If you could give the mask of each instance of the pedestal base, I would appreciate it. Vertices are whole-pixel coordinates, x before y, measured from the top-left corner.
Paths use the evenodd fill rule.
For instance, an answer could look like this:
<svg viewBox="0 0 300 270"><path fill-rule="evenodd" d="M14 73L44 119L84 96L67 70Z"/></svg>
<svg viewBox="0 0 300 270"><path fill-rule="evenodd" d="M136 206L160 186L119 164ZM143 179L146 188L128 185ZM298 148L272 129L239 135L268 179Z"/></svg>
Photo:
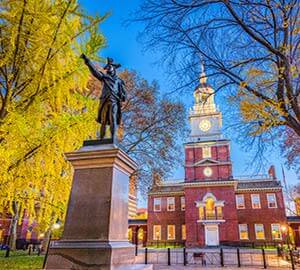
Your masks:
<svg viewBox="0 0 300 270"><path fill-rule="evenodd" d="M143 268L128 268L131 267L138 267L138 265L133 265L135 259L134 252L134 246L128 242L116 241L110 242L88 241L65 241L56 241L51 244L47 260L46 269L56 269L96 270L126 269L145 269Z"/></svg>

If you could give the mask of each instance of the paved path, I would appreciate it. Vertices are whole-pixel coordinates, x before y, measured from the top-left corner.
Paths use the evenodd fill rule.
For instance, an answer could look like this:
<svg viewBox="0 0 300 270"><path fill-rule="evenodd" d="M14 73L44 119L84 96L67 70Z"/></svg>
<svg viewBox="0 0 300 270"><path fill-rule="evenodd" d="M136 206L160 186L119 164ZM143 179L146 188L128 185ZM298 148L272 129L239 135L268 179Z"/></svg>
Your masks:
<svg viewBox="0 0 300 270"><path fill-rule="evenodd" d="M235 267L212 267L208 266L204 267L194 266L160 266L154 265L154 270L203 270L207 269L218 270L239 270L243 269L248 270L252 270L263 269L263 267L243 267L239 268ZM292 268L283 268L269 267L266 269L275 270L288 270ZM300 269L300 268L297 267L296 269Z"/></svg>

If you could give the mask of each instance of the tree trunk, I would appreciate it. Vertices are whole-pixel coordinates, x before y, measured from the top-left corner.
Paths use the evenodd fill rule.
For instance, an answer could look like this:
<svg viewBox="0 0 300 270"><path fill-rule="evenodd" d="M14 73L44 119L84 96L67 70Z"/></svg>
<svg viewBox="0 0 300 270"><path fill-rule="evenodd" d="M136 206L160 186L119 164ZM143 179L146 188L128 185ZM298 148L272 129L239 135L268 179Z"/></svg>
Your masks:
<svg viewBox="0 0 300 270"><path fill-rule="evenodd" d="M11 250L15 250L16 248L17 232L17 228L19 217L19 210L18 203L14 201L13 204L14 215L12 216L11 225L10 223L9 239L8 243Z"/></svg>

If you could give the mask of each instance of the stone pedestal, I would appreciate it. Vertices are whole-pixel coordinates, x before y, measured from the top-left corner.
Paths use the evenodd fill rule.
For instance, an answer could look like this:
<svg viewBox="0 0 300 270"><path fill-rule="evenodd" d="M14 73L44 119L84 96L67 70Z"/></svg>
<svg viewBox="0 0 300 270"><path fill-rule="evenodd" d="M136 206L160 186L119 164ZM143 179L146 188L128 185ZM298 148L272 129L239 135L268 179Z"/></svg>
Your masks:
<svg viewBox="0 0 300 270"><path fill-rule="evenodd" d="M129 177L136 169L136 163L123 151L113 144L97 144L82 147L79 151L66 154L67 159L71 162L74 168L74 174L64 230L61 240L52 242L50 248L46 264L46 269L80 269L96 270L119 269L144 269L143 266L133 265L135 257L134 254L134 246L128 242L127 236L128 224L128 195Z"/></svg>

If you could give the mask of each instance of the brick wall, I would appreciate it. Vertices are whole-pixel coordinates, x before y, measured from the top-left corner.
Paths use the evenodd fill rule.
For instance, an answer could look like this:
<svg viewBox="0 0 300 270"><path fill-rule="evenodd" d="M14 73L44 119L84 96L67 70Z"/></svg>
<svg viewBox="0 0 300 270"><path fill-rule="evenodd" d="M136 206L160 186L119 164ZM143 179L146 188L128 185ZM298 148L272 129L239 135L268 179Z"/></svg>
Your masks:
<svg viewBox="0 0 300 270"><path fill-rule="evenodd" d="M237 193L239 194L243 194L245 203L245 209L237 209L238 220L240 224L248 224L248 229L249 241L260 241L255 239L255 231L254 224L264 224L265 240L262 241L273 241L272 236L271 224L285 224L287 223L284 203L283 196L281 191L251 191L253 192ZM277 208L268 208L267 195L268 193L272 193L276 194ZM259 209L252 209L251 194L259 194L260 198L261 208Z"/></svg>
<svg viewBox="0 0 300 270"><path fill-rule="evenodd" d="M182 195L173 195L163 196L157 195L155 196L151 194L148 198L148 218L147 222L148 236L148 241L153 241L153 225L161 225L161 241L163 242L167 241L167 225L175 225L176 237L174 241L178 242L182 241L181 231L181 227L185 222L185 211L181 211L181 203L180 199ZM167 197L175 197L175 211L167 211ZM161 212L154 212L153 208L153 204L154 198L161 198Z"/></svg>
<svg viewBox="0 0 300 270"><path fill-rule="evenodd" d="M234 186L214 186L210 187L193 188L187 187L185 188L186 204L186 209L185 214L187 235L186 246L201 246L205 245L205 237L204 226L202 223L198 223L197 220L199 220L199 211L195 204L195 201L202 201L204 196L209 192L215 196L217 200L224 201L223 215L225 222L219 225L219 231L220 241L238 241L238 226L237 213L235 203L235 197Z"/></svg>

